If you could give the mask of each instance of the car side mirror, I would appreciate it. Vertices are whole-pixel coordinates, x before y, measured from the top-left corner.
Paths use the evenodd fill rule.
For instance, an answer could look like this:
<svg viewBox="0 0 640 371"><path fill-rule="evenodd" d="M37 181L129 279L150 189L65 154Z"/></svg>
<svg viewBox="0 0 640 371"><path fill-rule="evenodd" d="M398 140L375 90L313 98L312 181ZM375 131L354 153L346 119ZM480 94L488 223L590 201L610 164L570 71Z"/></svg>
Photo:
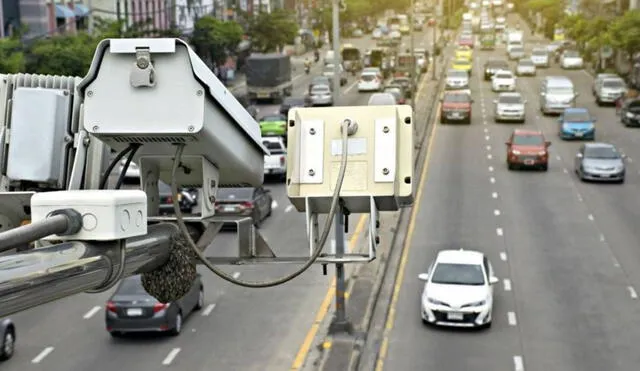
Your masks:
<svg viewBox="0 0 640 371"><path fill-rule="evenodd" d="M583 157L582 153L577 153L576 156L576 158L583 158Z"/></svg>
<svg viewBox="0 0 640 371"><path fill-rule="evenodd" d="M551 146L551 142L550 141L546 141L545 143L545 147L547 148Z"/></svg>
<svg viewBox="0 0 640 371"><path fill-rule="evenodd" d="M492 285L499 283L499 279L497 277L493 276L489 278L489 283Z"/></svg>
<svg viewBox="0 0 640 371"><path fill-rule="evenodd" d="M424 281L428 281L429 277L429 274L427 273L422 273L418 275L419 280Z"/></svg>

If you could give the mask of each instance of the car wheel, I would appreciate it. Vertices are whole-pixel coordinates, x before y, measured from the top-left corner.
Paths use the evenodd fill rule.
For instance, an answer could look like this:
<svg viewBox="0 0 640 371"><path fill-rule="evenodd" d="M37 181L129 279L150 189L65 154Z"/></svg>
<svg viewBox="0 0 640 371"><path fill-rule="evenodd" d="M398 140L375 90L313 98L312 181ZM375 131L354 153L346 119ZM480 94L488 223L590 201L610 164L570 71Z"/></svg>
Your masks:
<svg viewBox="0 0 640 371"><path fill-rule="evenodd" d="M175 321L175 325L173 329L172 329L170 333L172 336L176 336L180 334L182 329L182 322L183 320L181 312L178 312L176 315Z"/></svg>
<svg viewBox="0 0 640 371"><path fill-rule="evenodd" d="M203 308L204 306L204 291L202 286L200 286L198 294L198 299L196 304L194 308L195 311L197 311Z"/></svg>
<svg viewBox="0 0 640 371"><path fill-rule="evenodd" d="M0 349L0 360L4 361L9 359L13 356L15 347L15 334L13 328L7 328L3 336L2 343Z"/></svg>
<svg viewBox="0 0 640 371"><path fill-rule="evenodd" d="M119 338L123 336L124 334L124 333L117 331L112 331L110 332L109 332L111 336L115 338Z"/></svg>
<svg viewBox="0 0 640 371"><path fill-rule="evenodd" d="M541 170L544 171L548 171L548 164L545 164L541 166Z"/></svg>
<svg viewBox="0 0 640 371"><path fill-rule="evenodd" d="M260 228L261 220L260 221L260 216L257 210L254 210L252 217L253 223L256 229Z"/></svg>
<svg viewBox="0 0 640 371"><path fill-rule="evenodd" d="M515 170L515 166L511 163L508 162L507 164L508 170Z"/></svg>
<svg viewBox="0 0 640 371"><path fill-rule="evenodd" d="M484 329L490 329L492 327L492 323L491 321L486 323L481 327Z"/></svg>
<svg viewBox="0 0 640 371"><path fill-rule="evenodd" d="M618 182L620 184L624 184L625 182L625 177L621 178Z"/></svg>

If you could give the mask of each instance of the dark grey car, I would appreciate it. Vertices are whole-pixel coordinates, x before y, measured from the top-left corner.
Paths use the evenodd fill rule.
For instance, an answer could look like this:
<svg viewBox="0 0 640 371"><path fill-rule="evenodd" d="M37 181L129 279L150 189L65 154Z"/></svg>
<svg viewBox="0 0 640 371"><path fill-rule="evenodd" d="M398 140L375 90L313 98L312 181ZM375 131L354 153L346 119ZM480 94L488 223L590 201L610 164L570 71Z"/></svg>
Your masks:
<svg viewBox="0 0 640 371"><path fill-rule="evenodd" d="M582 181L591 181L614 182L623 183L625 180L625 173L626 169L625 162L625 155L620 153L614 145L605 143L585 143L580 148L575 159L575 172Z"/></svg>
<svg viewBox="0 0 640 371"><path fill-rule="evenodd" d="M252 218L255 226L258 227L264 219L271 215L272 211L272 204L273 200L270 190L261 187L253 188L248 187L244 188L219 188L216 195L215 209L216 215L223 216L246 216Z"/></svg>
<svg viewBox="0 0 640 371"><path fill-rule="evenodd" d="M123 279L114 293L106 304L106 329L113 336L119 336L127 333L156 332L167 332L174 336L179 335L182 329L183 320L193 312L202 308L204 304L204 290L200 275L198 274L190 291L183 297L177 301L170 303L161 303L146 292L142 285L141 276L137 275Z"/></svg>
<svg viewBox="0 0 640 371"><path fill-rule="evenodd" d="M0 321L0 335L2 336L0 339L0 361L4 361L9 359L13 356L14 352L15 342L16 338L15 325L10 319L6 318L1 320Z"/></svg>

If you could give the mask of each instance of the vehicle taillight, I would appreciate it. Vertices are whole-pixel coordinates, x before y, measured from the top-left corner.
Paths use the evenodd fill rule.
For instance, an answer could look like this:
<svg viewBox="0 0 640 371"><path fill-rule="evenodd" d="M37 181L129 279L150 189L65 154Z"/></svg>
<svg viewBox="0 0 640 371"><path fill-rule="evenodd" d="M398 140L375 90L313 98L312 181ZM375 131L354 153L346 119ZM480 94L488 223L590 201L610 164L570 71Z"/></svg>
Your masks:
<svg viewBox="0 0 640 371"><path fill-rule="evenodd" d="M166 201L168 203L173 203L173 199L172 196L167 196Z"/></svg>
<svg viewBox="0 0 640 371"><path fill-rule="evenodd" d="M241 206L247 209L250 209L254 207L254 206L253 202L245 202L241 204Z"/></svg>
<svg viewBox="0 0 640 371"><path fill-rule="evenodd" d="M116 306L113 302L109 301L108 303L107 301L106 307L107 311L114 313L117 311Z"/></svg>
<svg viewBox="0 0 640 371"><path fill-rule="evenodd" d="M162 303L155 303L153 307L153 312L156 313L160 312L161 311L166 309L169 305L170 304Z"/></svg>
<svg viewBox="0 0 640 371"><path fill-rule="evenodd" d="M286 156L280 156L280 165L283 166L285 165L286 158L284 157Z"/></svg>

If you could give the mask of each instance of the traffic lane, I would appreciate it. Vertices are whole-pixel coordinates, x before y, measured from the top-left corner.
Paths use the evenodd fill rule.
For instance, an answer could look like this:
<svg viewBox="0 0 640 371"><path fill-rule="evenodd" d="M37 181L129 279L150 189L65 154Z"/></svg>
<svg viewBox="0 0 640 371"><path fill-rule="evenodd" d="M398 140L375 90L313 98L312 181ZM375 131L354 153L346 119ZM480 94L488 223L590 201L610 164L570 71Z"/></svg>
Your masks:
<svg viewBox="0 0 640 371"><path fill-rule="evenodd" d="M584 71L562 71L557 69L548 72L554 74L563 73L571 78L580 94L577 101L577 107L587 107L598 119L596 126L596 137L598 141L607 142L617 145L623 153L628 154L626 181L625 185L607 185L581 182L575 177L576 189L576 196L588 205L602 239L613 252L614 256L612 264L621 267L628 276L631 287L636 288L640 287L640 273L635 269L640 263L640 254L634 247L640 238L640 234L634 221L637 219L640 202L637 198L638 186L640 182L640 177L636 163L633 159L640 159L640 151L637 147L637 142L640 135L634 128L627 128L620 124L614 108L605 106L599 108L591 94L591 87L592 79L583 77ZM557 148L567 170L571 173L574 169L574 159L581 142L562 142L562 145ZM554 118L545 118L540 120L551 136L557 137L557 123ZM561 141L554 138L557 143Z"/></svg>
<svg viewBox="0 0 640 371"><path fill-rule="evenodd" d="M394 317L395 321L389 337L388 350L384 365L386 370L424 370L428 369L459 370L471 369L492 371L508 369L512 363L512 356L519 353L517 333L510 322L509 313L513 311L513 300L501 285L494 285L494 300L493 325L490 330L470 331L465 330L435 329L422 324L420 314L420 300L423 283L417 279L418 274L425 272L438 250L463 248L478 250L486 253L500 278L507 278L510 272L500 258L500 230L496 228L495 201L492 197L492 183L493 169L486 155L486 128L477 103L471 126L450 124L438 126L435 130L429 170L416 218L412 221L416 226L408 256ZM472 82L472 91L480 88Z"/></svg>
<svg viewBox="0 0 640 371"><path fill-rule="evenodd" d="M305 336L306 331L312 324L317 311L326 294L334 270L330 268L327 276L323 276L321 266L314 265L305 273L284 285L262 290L248 289L231 285L216 308L211 320L198 327L199 340L189 344L180 358L180 362L187 362L188 369L207 370L214 361L221 369L238 370L280 370L289 368ZM277 255L309 255L304 214L293 211L284 215L286 219L276 225L273 234L264 233ZM272 266L248 267L239 269L241 279L254 280L261 279L265 280L280 277L295 270L300 265L270 265ZM366 105L369 94L347 93L348 105ZM349 238L353 238L361 215L354 214L349 219ZM222 342L211 341L210 334L224 334L226 340ZM320 218L321 229L324 225L326 218Z"/></svg>
<svg viewBox="0 0 640 371"><path fill-rule="evenodd" d="M549 172L515 172L506 170L504 143L511 129L504 130L507 124L494 125L497 134L492 145L498 149L496 171L497 199L501 201L506 258L513 273L512 284L517 304L517 316L522 339L524 363L527 369L610 369L614 364L616 369L630 369L631 362L638 362L629 344L639 341L637 331L624 327L638 314L626 288L626 276L611 264L612 252L602 243L587 206L576 197L576 188L572 174L565 172L564 162L556 156L566 150L566 143L553 142ZM549 138L554 139L535 109L529 109L525 127L544 130ZM520 84L524 97L536 107L535 84Z"/></svg>

